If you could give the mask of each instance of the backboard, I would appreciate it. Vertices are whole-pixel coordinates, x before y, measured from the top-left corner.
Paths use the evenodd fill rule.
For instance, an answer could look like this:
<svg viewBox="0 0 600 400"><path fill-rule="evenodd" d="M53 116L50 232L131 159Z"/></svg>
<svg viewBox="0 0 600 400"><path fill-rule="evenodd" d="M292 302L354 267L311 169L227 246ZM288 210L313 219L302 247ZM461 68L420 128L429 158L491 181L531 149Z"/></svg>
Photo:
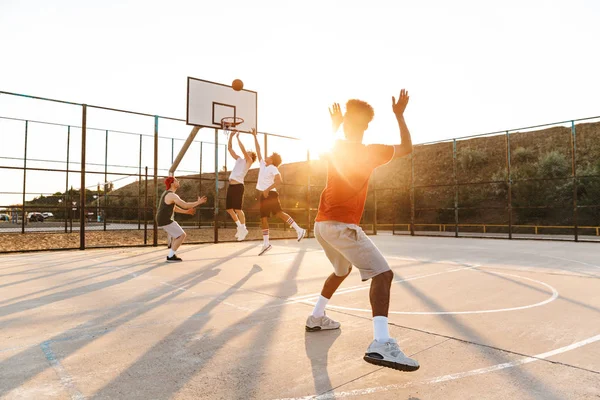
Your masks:
<svg viewBox="0 0 600 400"><path fill-rule="evenodd" d="M201 127L221 129L221 119L225 117L242 117L245 121L236 127L236 130L250 132L252 128L257 129L257 92L244 89L236 91L229 85L188 77L187 94L187 107L186 120L187 124Z"/></svg>

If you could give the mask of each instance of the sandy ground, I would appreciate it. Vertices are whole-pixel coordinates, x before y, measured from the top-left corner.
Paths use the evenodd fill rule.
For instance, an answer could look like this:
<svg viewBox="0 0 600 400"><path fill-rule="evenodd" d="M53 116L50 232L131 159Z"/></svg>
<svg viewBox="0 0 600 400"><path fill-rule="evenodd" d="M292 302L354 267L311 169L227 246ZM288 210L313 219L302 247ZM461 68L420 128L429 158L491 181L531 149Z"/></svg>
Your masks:
<svg viewBox="0 0 600 400"><path fill-rule="evenodd" d="M30 250L65 249L79 248L80 244L79 232L72 233L6 233L0 234L0 252L6 252ZM144 231L127 230L123 231L86 231L86 248L110 246L127 246L144 245ZM185 229L187 236L186 243L214 243L214 231L210 229ZM234 228L219 229L219 241L235 241L235 229ZM273 238L295 238L295 232L289 229L285 231L272 229L269 234ZM245 240L260 240L262 236L261 231L253 227ZM166 233L159 229L158 238L158 243L163 245L167 243ZM153 232L150 226L147 235L147 243L151 245L153 241Z"/></svg>

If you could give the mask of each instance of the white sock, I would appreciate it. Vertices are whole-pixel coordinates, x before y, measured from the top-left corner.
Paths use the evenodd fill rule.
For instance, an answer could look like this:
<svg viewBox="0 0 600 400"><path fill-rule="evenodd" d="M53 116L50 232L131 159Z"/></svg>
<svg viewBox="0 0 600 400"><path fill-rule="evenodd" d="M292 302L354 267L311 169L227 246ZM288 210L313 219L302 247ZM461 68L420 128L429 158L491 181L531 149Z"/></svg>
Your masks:
<svg viewBox="0 0 600 400"><path fill-rule="evenodd" d="M373 318L374 336L374 340L375 340L381 343L385 343L390 339L388 327L388 318L383 316L376 316Z"/></svg>
<svg viewBox="0 0 600 400"><path fill-rule="evenodd" d="M242 226L241 222L238 220L235 221L235 222L237 226L238 227Z"/></svg>
<svg viewBox="0 0 600 400"><path fill-rule="evenodd" d="M262 229L263 237L264 246L268 246L269 244L269 229Z"/></svg>
<svg viewBox="0 0 600 400"><path fill-rule="evenodd" d="M175 254L175 252L172 248L169 252L168 258L169 257L173 257Z"/></svg>
<svg viewBox="0 0 600 400"><path fill-rule="evenodd" d="M325 298L324 296L320 295L312 313L312 316L316 317L320 317L324 316L326 306L329 300L329 299Z"/></svg>
<svg viewBox="0 0 600 400"><path fill-rule="evenodd" d="M290 217L286 222L294 229L298 232L302 230L301 229L294 220Z"/></svg>
<svg viewBox="0 0 600 400"><path fill-rule="evenodd" d="M246 224L245 224L240 225L245 229L247 229L246 226Z"/></svg>

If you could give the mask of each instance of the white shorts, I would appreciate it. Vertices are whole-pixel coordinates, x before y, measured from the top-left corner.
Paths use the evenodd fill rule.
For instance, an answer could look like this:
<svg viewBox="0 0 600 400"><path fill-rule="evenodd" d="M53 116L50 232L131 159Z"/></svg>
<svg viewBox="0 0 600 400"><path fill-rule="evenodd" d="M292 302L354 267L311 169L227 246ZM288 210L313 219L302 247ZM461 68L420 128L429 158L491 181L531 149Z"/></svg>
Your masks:
<svg viewBox="0 0 600 400"><path fill-rule="evenodd" d="M174 221L168 225L163 226L159 227L164 230L169 236L175 239L179 237L184 234L184 231L176 221Z"/></svg>
<svg viewBox="0 0 600 400"><path fill-rule="evenodd" d="M348 274L352 265L356 266L359 270L363 281L370 279L382 273L390 270L389 265L377 247L358 225L344 223L333 221L323 221L319 222L315 222L314 231L315 236L322 247L333 266L335 275L340 276L344 276Z"/></svg>

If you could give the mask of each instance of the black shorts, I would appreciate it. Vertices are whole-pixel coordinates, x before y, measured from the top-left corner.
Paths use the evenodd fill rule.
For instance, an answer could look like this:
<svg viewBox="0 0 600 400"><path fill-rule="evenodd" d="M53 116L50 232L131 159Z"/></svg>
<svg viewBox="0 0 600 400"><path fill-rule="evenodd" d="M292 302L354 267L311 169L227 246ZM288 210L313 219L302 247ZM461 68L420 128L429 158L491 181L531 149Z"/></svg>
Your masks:
<svg viewBox="0 0 600 400"><path fill-rule="evenodd" d="M227 191L226 198L226 209L241 210L243 201L244 191L244 184L233 184L235 185L230 184Z"/></svg>
<svg viewBox="0 0 600 400"><path fill-rule="evenodd" d="M259 192L259 196L260 212L261 218L267 217L267 218L271 216L271 214L275 214L282 211L278 193L275 191L270 191L268 197L264 199L262 192Z"/></svg>

